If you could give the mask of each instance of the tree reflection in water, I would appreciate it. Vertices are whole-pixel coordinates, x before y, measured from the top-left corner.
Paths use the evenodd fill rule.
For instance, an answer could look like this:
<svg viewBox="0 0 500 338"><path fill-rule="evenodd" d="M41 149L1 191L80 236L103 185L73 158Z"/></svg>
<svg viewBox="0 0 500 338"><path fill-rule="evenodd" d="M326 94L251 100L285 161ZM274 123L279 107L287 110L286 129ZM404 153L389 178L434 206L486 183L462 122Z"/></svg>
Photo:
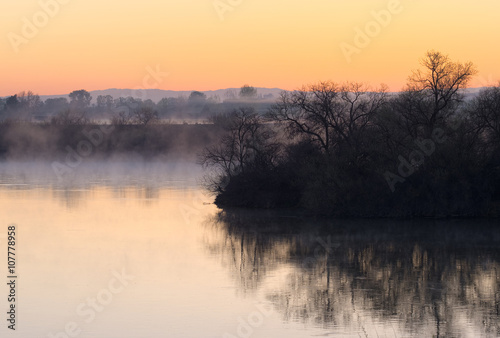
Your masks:
<svg viewBox="0 0 500 338"><path fill-rule="evenodd" d="M207 247L211 253L220 256L224 264L238 281L238 288L246 293L264 290L266 296L287 321L298 321L348 335L374 337L426 336L455 337L500 336L500 227L492 222L473 220L415 220L411 221L391 220L312 220L298 216L286 216L276 213L241 211L223 211L208 219L212 235L207 241Z"/></svg>

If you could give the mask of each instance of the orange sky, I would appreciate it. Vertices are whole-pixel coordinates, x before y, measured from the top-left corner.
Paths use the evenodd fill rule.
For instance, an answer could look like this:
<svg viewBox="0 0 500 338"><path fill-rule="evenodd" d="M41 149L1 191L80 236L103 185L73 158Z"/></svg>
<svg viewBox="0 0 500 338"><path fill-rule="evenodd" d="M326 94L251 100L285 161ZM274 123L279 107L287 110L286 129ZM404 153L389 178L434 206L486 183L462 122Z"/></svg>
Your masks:
<svg viewBox="0 0 500 338"><path fill-rule="evenodd" d="M23 1L0 1L1 36L0 45L0 96L11 95L23 90L31 90L39 94L64 94L76 89L94 90L112 88L155 88L177 90L209 90L240 86L246 83L259 87L276 87L293 90L305 84L323 80L342 82L348 80L365 82L375 86L381 83L389 84L391 90L400 90L412 69L418 68L418 60L431 48L447 54L454 60L473 61L480 71L472 86L493 84L500 80L500 43L500 0L484 0L477 2L458 0L308 0L144 0L140 1L54 0L27 0ZM368 27L370 36L354 40L359 31L366 33ZM164 74L155 78L149 74L156 68ZM342 48L355 51L347 58ZM375 18L373 12L379 13L379 22Z"/></svg>

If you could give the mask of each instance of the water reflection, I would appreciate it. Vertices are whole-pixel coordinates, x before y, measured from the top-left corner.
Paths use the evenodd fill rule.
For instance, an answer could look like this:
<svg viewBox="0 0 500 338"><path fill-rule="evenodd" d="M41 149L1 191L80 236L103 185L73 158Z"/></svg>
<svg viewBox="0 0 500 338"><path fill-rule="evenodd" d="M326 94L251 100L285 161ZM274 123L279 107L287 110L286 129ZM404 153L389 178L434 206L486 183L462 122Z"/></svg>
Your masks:
<svg viewBox="0 0 500 338"><path fill-rule="evenodd" d="M265 288L266 296L287 321L297 321L325 328L335 334L369 337L431 336L444 337L457 337L500 336L500 232L497 225L484 221L330 221L307 221L296 216L232 211L211 216L205 223L218 234L207 240L207 248L211 253L219 256L236 280L242 292L248 293ZM266 279L272 279L273 283L266 283Z"/></svg>
<svg viewBox="0 0 500 338"><path fill-rule="evenodd" d="M142 164L125 168L83 163L75 173L75 180L61 182L55 179L50 164L45 172L39 167L0 163L0 224L18 223L23 235L19 241L24 280L20 292L23 296L21 337L46 337L51 332L59 332L68 320L77 320L86 331L81 337L226 337L237 332L240 317L246 318L255 311L255 304L273 305L274 311L251 337L304 337L319 336L356 337L451 336L476 337L499 336L499 269L500 233L492 223L472 221L411 222L391 221L315 221L290 213L244 212L220 212L198 188L196 170L189 165L157 164L150 168ZM96 323L87 326L75 312L75 307L87 297L94 297L106 283L112 269L123 269L137 276L137 281L111 304ZM0 253L0 260L6 261L6 250ZM0 244L4 243L5 234L0 233Z"/></svg>

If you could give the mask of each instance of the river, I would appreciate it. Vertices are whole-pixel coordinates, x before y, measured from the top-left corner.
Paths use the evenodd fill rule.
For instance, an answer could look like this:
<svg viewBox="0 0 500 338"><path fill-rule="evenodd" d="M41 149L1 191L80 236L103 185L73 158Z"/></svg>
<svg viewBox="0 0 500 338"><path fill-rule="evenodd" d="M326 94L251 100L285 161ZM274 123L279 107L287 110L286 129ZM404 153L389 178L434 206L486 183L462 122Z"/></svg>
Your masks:
<svg viewBox="0 0 500 338"><path fill-rule="evenodd" d="M0 306L2 313L0 336L8 336L9 293L7 263L8 226L16 226L16 333L17 337L58 337L126 338L149 337L253 337L257 338L306 337L500 337L500 228L497 221L477 220L338 220L311 219L292 212L246 211L222 211L212 204L213 199L200 188L202 173L194 164L182 161L169 163L84 164L64 181L58 180L48 164L10 163L0 165L0 263Z"/></svg>

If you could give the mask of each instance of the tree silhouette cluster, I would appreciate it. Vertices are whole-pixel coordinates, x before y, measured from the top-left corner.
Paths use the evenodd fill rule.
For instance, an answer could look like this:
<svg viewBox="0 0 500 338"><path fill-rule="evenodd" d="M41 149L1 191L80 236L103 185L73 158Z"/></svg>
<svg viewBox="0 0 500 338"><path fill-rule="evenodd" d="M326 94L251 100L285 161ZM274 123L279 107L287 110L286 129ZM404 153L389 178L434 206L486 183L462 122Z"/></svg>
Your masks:
<svg viewBox="0 0 500 338"><path fill-rule="evenodd" d="M36 122L51 122L57 124L78 124L87 122L92 120L109 121L120 124L136 124L140 125L153 124L168 120L195 121L202 122L215 113L229 112L242 102L252 102L259 112L267 111L272 100L272 94L265 96L258 96L257 89L248 85L243 85L238 96L229 89L224 100L216 96L207 97L207 95L199 91L194 91L187 97L182 96L176 97L166 97L156 102L149 99L142 99L129 96L116 98L110 95L99 95L92 101L91 93L83 89L71 92L67 98L49 98L44 101L36 94L30 91L20 93L4 98L0 98L0 121L6 120Z"/></svg>
<svg viewBox="0 0 500 338"><path fill-rule="evenodd" d="M361 84L351 83L340 85L333 82L321 82L293 92L284 92L264 117L248 109L236 111L231 115L217 116L216 121L226 125L226 135L216 147L207 148L200 158L202 164L214 170L207 176L207 187L217 194L216 203L224 207L301 208L321 215L382 217L393 216L417 217L428 216L491 216L499 214L500 188L500 87L486 88L474 97L467 97L464 90L477 72L473 64L456 62L436 51L429 51L421 63L423 68L412 73L404 90L399 93L388 93L385 86L373 91ZM256 131L241 138L240 132L249 129Z"/></svg>

